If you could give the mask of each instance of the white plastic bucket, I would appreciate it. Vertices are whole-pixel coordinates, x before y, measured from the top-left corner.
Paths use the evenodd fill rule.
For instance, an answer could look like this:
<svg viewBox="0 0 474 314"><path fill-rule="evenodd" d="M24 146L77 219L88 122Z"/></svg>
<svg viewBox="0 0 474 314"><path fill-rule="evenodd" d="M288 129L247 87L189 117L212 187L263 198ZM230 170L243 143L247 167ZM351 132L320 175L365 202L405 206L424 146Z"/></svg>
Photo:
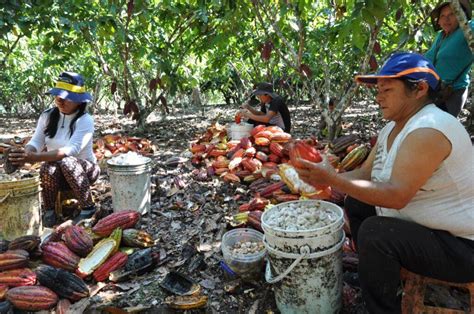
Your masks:
<svg viewBox="0 0 474 314"><path fill-rule="evenodd" d="M33 177L15 181L0 181L0 239L11 240L24 235L39 235L42 231L40 207L40 180L38 175Z"/></svg>
<svg viewBox="0 0 474 314"><path fill-rule="evenodd" d="M241 122L243 123L238 124L232 123L229 128L230 139L233 140L239 140L242 138L251 136L250 135L250 133L254 126L252 124Z"/></svg>
<svg viewBox="0 0 474 314"><path fill-rule="evenodd" d="M342 247L345 237L343 230L343 210L335 204L323 201L311 200L282 203L265 211L262 217L262 227L265 233L264 241L268 254L268 261L265 276L268 283L274 284L274 289L276 304L282 314L296 313L338 313L342 306ZM270 212L291 203L303 203L301 202L311 203L316 211L320 208L329 209L337 215L337 220L333 223L320 228L301 231L289 231L269 226L266 222Z"/></svg>
<svg viewBox="0 0 474 314"><path fill-rule="evenodd" d="M151 167L150 165L151 159L146 158L144 164L134 165L120 165L111 163L109 159L107 163L109 177L111 185L113 208L115 212L125 210L135 210L143 214L147 213L150 209L151 193L151 186L150 177Z"/></svg>

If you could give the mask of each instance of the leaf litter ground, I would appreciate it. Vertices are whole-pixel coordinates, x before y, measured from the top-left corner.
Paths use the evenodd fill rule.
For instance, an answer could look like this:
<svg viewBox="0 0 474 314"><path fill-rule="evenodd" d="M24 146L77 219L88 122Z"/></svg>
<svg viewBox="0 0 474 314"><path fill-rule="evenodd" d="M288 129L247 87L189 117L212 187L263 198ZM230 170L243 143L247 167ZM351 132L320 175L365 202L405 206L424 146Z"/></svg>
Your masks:
<svg viewBox="0 0 474 314"><path fill-rule="evenodd" d="M189 311L199 313L278 313L272 289L262 277L250 282L244 282L235 278L229 278L219 265L222 258L220 243L222 236L228 229L225 217L237 212L237 201L248 200L251 196L245 185L232 185L222 181L216 177L209 181L197 181L191 173L194 168L190 163L188 149L190 141L194 139L216 120L222 124L231 123L236 108L221 107L206 107L206 118L192 113L190 109L177 110L164 119L150 119L145 131L138 132L132 121L116 116L95 115L97 131L96 137L111 133L149 138L158 149L152 157L152 203L150 213L142 218L141 227L159 240L157 248L161 255L162 262L154 271L128 281L114 285L110 284L101 284L95 287L95 296L76 306L92 313L100 309L110 312L117 312L117 308L134 312L163 313L174 312L161 304L169 294L158 285L169 271L179 271L201 285L203 291L209 298L207 306L202 309ZM362 102L349 108L344 115L344 133L356 133L365 143L385 125L375 105ZM345 271L344 280L344 304L343 313L364 313L359 290L354 282L357 259L349 255L344 258ZM292 136L298 138L304 138L318 134L319 112L306 106L291 109L293 125ZM457 290L430 287L427 296L428 303L467 309L468 300L466 295ZM35 124L34 120L0 118L1 141L16 136L30 136ZM112 210L110 184L105 169L93 189L94 197L99 207L107 212ZM166 167L166 160L180 155L186 161L175 167ZM185 182L181 187L175 184L175 177ZM468 123L465 116L462 121Z"/></svg>

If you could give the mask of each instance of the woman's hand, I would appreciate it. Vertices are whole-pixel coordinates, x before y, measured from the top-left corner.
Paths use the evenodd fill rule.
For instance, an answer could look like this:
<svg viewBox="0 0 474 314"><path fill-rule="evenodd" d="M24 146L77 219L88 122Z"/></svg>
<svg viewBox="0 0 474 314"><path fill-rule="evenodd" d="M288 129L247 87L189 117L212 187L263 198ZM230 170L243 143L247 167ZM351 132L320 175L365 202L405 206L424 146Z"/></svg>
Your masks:
<svg viewBox="0 0 474 314"><path fill-rule="evenodd" d="M295 166L296 171L297 171L300 178L307 183L315 187L327 185L332 185L334 179L337 174L335 170L327 159L327 157L323 155L323 161L319 163L315 163L299 158L297 160L298 167Z"/></svg>
<svg viewBox="0 0 474 314"><path fill-rule="evenodd" d="M251 112L247 109L241 109L239 112L239 114L242 116L240 117L249 118L249 116Z"/></svg>
<svg viewBox="0 0 474 314"><path fill-rule="evenodd" d="M250 110L251 106L247 103L243 104L239 107L242 109Z"/></svg>
<svg viewBox="0 0 474 314"><path fill-rule="evenodd" d="M10 150L9 157L10 162L14 165L19 166L23 166L26 161L27 163L28 154L25 150L24 148L14 148Z"/></svg>

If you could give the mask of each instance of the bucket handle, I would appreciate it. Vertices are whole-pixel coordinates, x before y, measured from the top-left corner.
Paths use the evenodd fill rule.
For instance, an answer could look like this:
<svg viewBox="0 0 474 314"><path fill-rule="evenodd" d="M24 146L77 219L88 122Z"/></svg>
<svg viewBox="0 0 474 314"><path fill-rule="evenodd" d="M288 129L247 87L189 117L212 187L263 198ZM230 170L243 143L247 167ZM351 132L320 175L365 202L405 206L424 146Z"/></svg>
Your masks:
<svg viewBox="0 0 474 314"><path fill-rule="evenodd" d="M309 246L305 245L305 246L300 247L300 254L296 260L282 273L277 276L272 278L272 275L270 266L270 262L267 262L266 266L265 277L266 281L271 284L276 283L280 281L286 277L300 262L302 259L309 255L310 251L310 250Z"/></svg>
<svg viewBox="0 0 474 314"><path fill-rule="evenodd" d="M0 199L0 204L1 204L5 201L7 200L11 193L9 193L11 192L7 193L4 197Z"/></svg>
<svg viewBox="0 0 474 314"><path fill-rule="evenodd" d="M278 254L285 258L296 259L284 272L280 274L276 277L273 277L270 265L270 261L268 261L266 265L265 276L266 281L271 284L279 282L283 279L300 263L302 259L307 258L317 258L334 253L341 248L345 240L345 236L343 236L340 242L334 246L327 250L320 252L310 253L310 249L308 245L300 247L300 254L296 254L283 252L272 248L267 245L265 239L264 240L265 245L267 250L271 252L278 252Z"/></svg>

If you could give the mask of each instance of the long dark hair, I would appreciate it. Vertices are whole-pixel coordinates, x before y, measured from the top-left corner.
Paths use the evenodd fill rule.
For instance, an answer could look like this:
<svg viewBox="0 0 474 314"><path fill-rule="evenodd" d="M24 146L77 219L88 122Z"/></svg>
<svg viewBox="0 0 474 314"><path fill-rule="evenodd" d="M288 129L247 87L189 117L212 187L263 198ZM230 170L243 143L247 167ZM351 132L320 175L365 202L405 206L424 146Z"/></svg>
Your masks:
<svg viewBox="0 0 474 314"><path fill-rule="evenodd" d="M44 131L44 134L49 137L52 138L56 135L60 120L60 112L58 107L54 107L44 112L46 113L50 112L49 117L48 123ZM72 120L70 126L70 137L71 137L74 131L75 127L75 123L77 120L79 118L87 112L85 112L86 108L87 102L84 102L79 105L77 114Z"/></svg>

